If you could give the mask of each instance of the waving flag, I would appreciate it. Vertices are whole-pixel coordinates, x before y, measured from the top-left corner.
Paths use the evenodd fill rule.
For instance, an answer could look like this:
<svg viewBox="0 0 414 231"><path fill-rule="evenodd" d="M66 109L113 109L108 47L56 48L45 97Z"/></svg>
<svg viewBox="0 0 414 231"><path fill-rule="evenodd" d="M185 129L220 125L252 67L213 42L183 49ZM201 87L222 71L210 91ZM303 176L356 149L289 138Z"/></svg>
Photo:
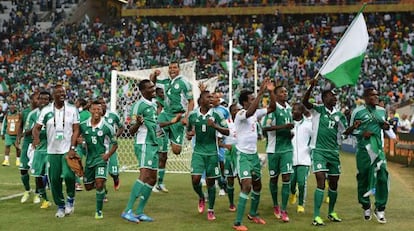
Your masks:
<svg viewBox="0 0 414 231"><path fill-rule="evenodd" d="M369 36L364 18L362 13L359 13L348 28L328 58L319 71L322 76L332 81L337 87L341 87L345 85L354 85L357 83L361 68L361 64L364 58L366 49L368 45Z"/></svg>

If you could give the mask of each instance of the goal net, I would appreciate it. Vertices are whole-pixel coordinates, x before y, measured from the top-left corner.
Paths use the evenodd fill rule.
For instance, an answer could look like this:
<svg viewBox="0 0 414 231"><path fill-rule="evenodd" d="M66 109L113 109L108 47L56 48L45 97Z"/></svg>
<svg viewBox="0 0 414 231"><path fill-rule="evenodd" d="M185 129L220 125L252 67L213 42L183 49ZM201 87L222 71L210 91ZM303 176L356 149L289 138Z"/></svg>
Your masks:
<svg viewBox="0 0 414 231"><path fill-rule="evenodd" d="M142 79L148 79L150 75L156 69L161 70L161 78L168 78L168 66L158 68L143 70L122 72L112 71L111 86L111 96L110 105L111 111L117 112L124 122L125 126L125 129L122 135L118 139L118 150L117 150L120 168L121 171L138 171L138 163L134 153L133 136L129 134L130 120L129 115L130 109L133 103L140 99L138 84ZM180 155L173 154L169 149L166 167L166 172L182 173L186 173L190 172L190 165L192 150L191 142L185 139L182 151ZM195 79L195 68L196 64L194 61L180 64L180 73L187 78L192 85L193 89L194 100L196 103L199 94L198 83ZM217 83L217 78L207 80L210 91L213 91Z"/></svg>

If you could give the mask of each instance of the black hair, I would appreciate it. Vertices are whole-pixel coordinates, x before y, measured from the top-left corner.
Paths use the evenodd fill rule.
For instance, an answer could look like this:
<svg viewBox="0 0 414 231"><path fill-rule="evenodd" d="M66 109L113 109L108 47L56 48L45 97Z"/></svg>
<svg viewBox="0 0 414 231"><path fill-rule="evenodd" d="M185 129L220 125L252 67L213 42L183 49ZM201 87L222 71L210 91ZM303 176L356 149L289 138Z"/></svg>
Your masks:
<svg viewBox="0 0 414 231"><path fill-rule="evenodd" d="M197 101L197 102L200 106L200 101L203 96L204 98L204 95L209 94L210 94L210 92L206 90L201 92L200 91L200 95Z"/></svg>
<svg viewBox="0 0 414 231"><path fill-rule="evenodd" d="M138 87L140 91L144 90L144 88L146 84L152 82L148 79L143 79L145 80L140 81Z"/></svg>
<svg viewBox="0 0 414 231"><path fill-rule="evenodd" d="M363 97L368 97L371 92L375 90L377 90L373 87L368 87L366 88L365 88L363 93Z"/></svg>
<svg viewBox="0 0 414 231"><path fill-rule="evenodd" d="M322 100L326 99L324 98L327 97L328 94L335 94L331 91L333 90L325 90L323 91L322 92Z"/></svg>
<svg viewBox="0 0 414 231"><path fill-rule="evenodd" d="M83 98L80 98L76 100L79 102L80 106L85 107L86 106L88 102Z"/></svg>
<svg viewBox="0 0 414 231"><path fill-rule="evenodd" d="M91 104L91 106L94 105L102 105L102 103L98 100L94 100Z"/></svg>
<svg viewBox="0 0 414 231"><path fill-rule="evenodd" d="M239 100L238 98L240 104L243 105L243 102L248 101L248 96L254 93L252 92L254 91L246 90L242 90L239 96Z"/></svg>
<svg viewBox="0 0 414 231"><path fill-rule="evenodd" d="M44 90L39 92L39 98L40 96L41 95L48 95L50 100L51 96L51 95L49 91Z"/></svg>
<svg viewBox="0 0 414 231"><path fill-rule="evenodd" d="M278 90L284 87L283 85L279 85L275 87L274 92L275 93L277 93Z"/></svg>

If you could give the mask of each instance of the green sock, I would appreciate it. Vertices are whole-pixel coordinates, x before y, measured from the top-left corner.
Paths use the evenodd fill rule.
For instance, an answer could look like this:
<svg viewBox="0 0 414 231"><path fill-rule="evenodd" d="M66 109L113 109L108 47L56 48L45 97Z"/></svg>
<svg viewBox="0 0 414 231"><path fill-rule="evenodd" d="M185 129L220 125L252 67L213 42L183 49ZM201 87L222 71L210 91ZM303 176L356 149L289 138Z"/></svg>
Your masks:
<svg viewBox="0 0 414 231"><path fill-rule="evenodd" d="M337 191L332 191L330 188L328 191L329 201L329 205L328 214L332 213L333 211L334 213L334 208L336 203L337 197L337 193L338 195Z"/></svg>
<svg viewBox="0 0 414 231"><path fill-rule="evenodd" d="M26 191L30 191L29 174L27 173L23 175L21 175L21 179L23 184Z"/></svg>
<svg viewBox="0 0 414 231"><path fill-rule="evenodd" d="M306 189L305 185L298 185L298 189L299 193L297 194L299 194L298 199L298 205L299 205L303 206L305 198L305 187Z"/></svg>
<svg viewBox="0 0 414 231"><path fill-rule="evenodd" d="M282 182L282 202L281 209L282 211L286 211L288 201L290 193L290 181L288 182Z"/></svg>
<svg viewBox="0 0 414 231"><path fill-rule="evenodd" d="M234 187L233 185L229 186L231 185L227 185L227 193L230 205L233 205L234 203Z"/></svg>
<svg viewBox="0 0 414 231"><path fill-rule="evenodd" d="M144 184L144 185L141 191L140 200L138 207L136 211L136 214L139 215L144 213L144 208L149 199L150 196L152 191L153 186L151 186L148 184Z"/></svg>
<svg viewBox="0 0 414 231"><path fill-rule="evenodd" d="M216 196L216 189L215 185L212 186L207 188L208 194L208 209L214 209L215 200Z"/></svg>
<svg viewBox="0 0 414 231"><path fill-rule="evenodd" d="M165 174L165 169L158 169L158 184L163 184L163 182Z"/></svg>
<svg viewBox="0 0 414 231"><path fill-rule="evenodd" d="M324 190L322 189L316 188L315 192L314 193L314 218L318 216L320 216L320 208L322 204L324 195Z"/></svg>
<svg viewBox="0 0 414 231"><path fill-rule="evenodd" d="M103 201L105 196L105 192L103 189L99 191L97 189L96 194L96 212L102 211L103 207Z"/></svg>
<svg viewBox="0 0 414 231"><path fill-rule="evenodd" d="M127 206L125 209L125 213L126 212L132 209L137 198L139 196L144 185L143 181L137 180L134 184L131 191L130 196L128 201Z"/></svg>
<svg viewBox="0 0 414 231"><path fill-rule="evenodd" d="M201 182L197 184L198 185L193 184L193 188L196 193L198 194L199 198L204 198L204 195L202 190L202 186Z"/></svg>
<svg viewBox="0 0 414 231"><path fill-rule="evenodd" d="M259 206L260 198L260 192L258 192L252 191L251 196L251 206L249 214L252 216L257 216L258 204Z"/></svg>
<svg viewBox="0 0 414 231"><path fill-rule="evenodd" d="M239 197L239 199L237 207L236 219L235 223L240 223L241 225L243 215L245 210L247 199L248 201L248 195L242 192L240 192Z"/></svg>
<svg viewBox="0 0 414 231"><path fill-rule="evenodd" d="M279 205L278 204L278 198L277 193L278 195L278 189L277 184L275 184L271 182L269 184L269 188L271 195L274 207L275 206Z"/></svg>

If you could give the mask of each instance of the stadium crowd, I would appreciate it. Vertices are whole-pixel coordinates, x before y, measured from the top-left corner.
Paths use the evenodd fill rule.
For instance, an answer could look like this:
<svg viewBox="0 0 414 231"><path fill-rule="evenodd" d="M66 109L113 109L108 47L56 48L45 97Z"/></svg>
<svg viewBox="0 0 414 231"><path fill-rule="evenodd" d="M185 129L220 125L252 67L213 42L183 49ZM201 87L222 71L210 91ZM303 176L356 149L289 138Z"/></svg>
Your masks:
<svg viewBox="0 0 414 231"><path fill-rule="evenodd" d="M178 23L173 21L154 21L148 18L122 19L114 24L108 24L96 19L91 22L87 20L79 24L63 25L55 30L43 31L36 27L31 13L21 11L27 8L17 8L8 22L4 22L0 35L1 40L0 51L1 79L7 84L10 93L2 92L4 104L9 100L17 100L22 107L28 100L30 95L35 89L47 87L58 79L63 82L69 90L69 98L73 101L78 97L109 96L110 70L115 69L121 71L154 68L167 65L172 60L188 61L198 60L197 79L219 76L219 89L223 92L228 92L228 79L227 66L229 41L233 40L235 75L234 86L240 88L253 87L253 62L257 59L259 81L268 76L285 85L291 91L292 103L302 96L309 79L313 78L340 38L344 28L351 22L354 15L343 14L302 16L284 15L277 12L271 17L261 18L252 17L234 22L227 17L221 20L195 23L185 20ZM409 14L401 13L368 13L365 15L370 37L370 41L360 78L360 84L341 89L340 99L344 107L353 108L361 96L364 85L371 84L378 88L388 108L395 103L405 102L413 97L414 91L413 68L413 56L404 53L404 44L413 45L413 25L409 20ZM320 78L321 86L325 86L324 79ZM316 96L316 101L320 100L320 96Z"/></svg>

